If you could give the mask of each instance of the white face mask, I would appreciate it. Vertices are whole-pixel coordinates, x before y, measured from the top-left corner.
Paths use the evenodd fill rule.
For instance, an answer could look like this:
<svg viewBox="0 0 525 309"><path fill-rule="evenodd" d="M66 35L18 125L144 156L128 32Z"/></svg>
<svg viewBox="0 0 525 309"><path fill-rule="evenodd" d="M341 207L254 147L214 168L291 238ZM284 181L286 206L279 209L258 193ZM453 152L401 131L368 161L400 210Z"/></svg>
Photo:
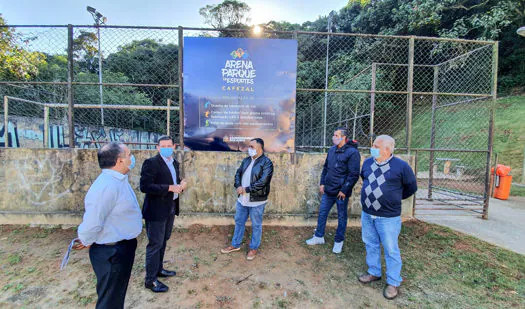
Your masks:
<svg viewBox="0 0 525 309"><path fill-rule="evenodd" d="M256 156L257 152L256 150L252 148L248 148L248 153L250 157L252 157Z"/></svg>

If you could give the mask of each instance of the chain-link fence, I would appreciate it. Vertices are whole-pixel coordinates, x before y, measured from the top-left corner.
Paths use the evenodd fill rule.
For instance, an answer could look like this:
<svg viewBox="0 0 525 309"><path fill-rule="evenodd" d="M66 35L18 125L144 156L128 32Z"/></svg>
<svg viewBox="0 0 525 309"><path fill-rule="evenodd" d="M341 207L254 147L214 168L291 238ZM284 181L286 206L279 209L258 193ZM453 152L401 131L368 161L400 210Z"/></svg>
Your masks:
<svg viewBox="0 0 525 309"><path fill-rule="evenodd" d="M396 152L408 152L417 156L418 200L432 203L419 203L418 211L460 209L447 207L448 203L461 204L460 210L487 215L490 161L492 149L493 103L496 94L497 42L412 37L335 33L268 31L259 36L270 39L293 39L298 41L295 146L297 152L325 151L330 146L332 133L339 127L347 127L350 137L357 140L365 150L377 135L388 134L396 139ZM0 95L4 96L4 132L0 140L7 147L99 147L102 142L121 140L139 148L149 148L160 134L169 133L182 143L183 129L180 121L183 117L181 88L182 38L191 36L210 37L257 37L249 30L154 27L90 26L5 26L12 35L9 42L14 50L8 55L19 63L8 67L4 61L0 68Z"/></svg>

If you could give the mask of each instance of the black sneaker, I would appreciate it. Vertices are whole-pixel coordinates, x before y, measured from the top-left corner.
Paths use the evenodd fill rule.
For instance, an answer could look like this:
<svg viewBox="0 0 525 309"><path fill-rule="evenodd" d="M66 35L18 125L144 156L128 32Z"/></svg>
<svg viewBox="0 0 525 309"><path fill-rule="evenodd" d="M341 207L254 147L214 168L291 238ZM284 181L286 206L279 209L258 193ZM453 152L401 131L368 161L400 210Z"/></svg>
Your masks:
<svg viewBox="0 0 525 309"><path fill-rule="evenodd" d="M163 269L164 270L162 270L156 275L159 277L171 277L176 276L176 271L172 271Z"/></svg>
<svg viewBox="0 0 525 309"><path fill-rule="evenodd" d="M145 284L145 288L149 289L154 292L156 293L160 293L167 292L169 289L169 287L157 280L156 280L152 282L146 282Z"/></svg>

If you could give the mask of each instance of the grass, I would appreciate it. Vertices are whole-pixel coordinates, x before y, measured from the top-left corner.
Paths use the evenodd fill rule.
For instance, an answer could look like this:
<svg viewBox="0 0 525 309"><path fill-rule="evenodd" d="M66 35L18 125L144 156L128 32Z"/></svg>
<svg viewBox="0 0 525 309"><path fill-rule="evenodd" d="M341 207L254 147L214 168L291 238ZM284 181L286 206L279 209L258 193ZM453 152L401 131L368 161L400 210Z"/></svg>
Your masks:
<svg viewBox="0 0 525 309"><path fill-rule="evenodd" d="M439 109L435 116L436 122L436 148L459 148L486 149L488 137L488 126L489 114L486 103L480 101ZM521 179L525 149L525 127L522 122L525 115L525 95L504 97L497 100L495 107L494 154L498 153L498 163L511 166L511 173L516 181ZM430 148L431 116L430 102L414 106L412 147L423 148ZM474 176L484 172L486 155L482 153L475 154L463 153L435 153L436 157L447 157L460 159L458 163L453 162L452 171L456 170L454 165L461 165L466 166L465 173ZM429 162L429 155L425 152L420 152L418 161L419 171L428 170ZM405 134L404 130L394 135L395 139L404 139ZM444 161L439 161L438 170L443 170ZM517 189L513 191L521 194L522 190Z"/></svg>
<svg viewBox="0 0 525 309"><path fill-rule="evenodd" d="M13 254L8 257L8 264L12 266L17 264L21 262L22 261L22 257L17 253Z"/></svg>
<svg viewBox="0 0 525 309"><path fill-rule="evenodd" d="M402 292L404 296L403 302L397 305L412 308L440 307L445 308L504 308L525 306L525 256L494 246L475 238L454 231L450 229L417 221L404 222L400 238L400 245L403 261L403 277ZM335 274L331 276L335 286L355 279L363 268L364 258L360 232L356 227L347 232L343 253L336 257L337 263L345 263L348 267L346 274ZM312 256L318 260L315 266L316 271L328 271L332 262L330 257L325 259L326 249L318 246L311 248ZM383 281L370 284L379 291L382 287Z"/></svg>
<svg viewBox="0 0 525 309"><path fill-rule="evenodd" d="M443 307L483 307L488 308L516 306L525 305L525 258L521 255L495 247L472 237L455 232L447 228L419 223L404 224L401 241L407 246L414 241L413 251L405 249L404 262L405 260L407 295L415 299L422 305L431 300L439 301ZM455 295L439 300L440 293L423 293L430 290L455 291ZM421 300L421 293L432 296Z"/></svg>
<svg viewBox="0 0 525 309"><path fill-rule="evenodd" d="M513 196L525 196L525 186L519 186L513 185L511 188L510 195Z"/></svg>
<svg viewBox="0 0 525 309"><path fill-rule="evenodd" d="M512 168L511 173L516 180L521 179L525 147L525 127L523 124L523 119L525 116L525 95L523 96L513 96L502 98L497 101L495 119L494 153L498 153L498 163L508 165Z"/></svg>

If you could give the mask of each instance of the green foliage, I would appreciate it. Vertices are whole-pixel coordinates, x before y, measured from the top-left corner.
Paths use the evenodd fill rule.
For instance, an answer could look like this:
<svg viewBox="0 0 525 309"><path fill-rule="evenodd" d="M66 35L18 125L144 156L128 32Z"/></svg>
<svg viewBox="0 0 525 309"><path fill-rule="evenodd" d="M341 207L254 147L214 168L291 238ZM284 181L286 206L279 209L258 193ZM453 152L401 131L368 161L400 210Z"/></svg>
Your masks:
<svg viewBox="0 0 525 309"><path fill-rule="evenodd" d="M525 67L521 64L525 56L525 40L516 35L516 29L525 24L525 1L502 0L444 0L384 0L382 1L371 1L364 5L358 1L350 1L334 18L337 30L341 32L399 35L411 35L437 37L460 38L476 40L495 40L500 41L499 56L499 91L506 93L516 87L525 86ZM327 18L321 17L317 21L325 21ZM311 26L306 22L303 26Z"/></svg>
<svg viewBox="0 0 525 309"><path fill-rule="evenodd" d="M16 253L17 254L13 254L9 255L8 260L9 265L15 265L21 262L22 260L22 256Z"/></svg>
<svg viewBox="0 0 525 309"><path fill-rule="evenodd" d="M520 182L523 174L523 162L525 154L525 127L523 124L523 117L525 114L525 96L510 96L498 100L496 104L495 117L494 153L498 153L498 163L508 165L512 168L511 174L514 177L513 182ZM517 187L515 190L520 191Z"/></svg>
<svg viewBox="0 0 525 309"><path fill-rule="evenodd" d="M45 54L38 52L31 52L22 48L20 42L26 43L31 39L24 39L11 28L0 27L0 80L10 80L17 79L26 80L37 75L38 73L38 66L43 63L45 63ZM0 26L5 25L5 21L0 13Z"/></svg>
<svg viewBox="0 0 525 309"><path fill-rule="evenodd" d="M346 7L350 7L354 6L365 7L373 2L373 0L349 0Z"/></svg>
<svg viewBox="0 0 525 309"><path fill-rule="evenodd" d="M126 45L120 47L118 52L111 54L105 62L105 68L112 72L119 73L127 78L128 82L142 84L165 84L172 85L178 83L178 46L173 44L164 44L160 41L156 41L151 39L143 39L145 40L134 41ZM141 91L148 93L153 105L166 105L166 98L170 98L175 99L178 95L178 91L173 88L166 88L140 87Z"/></svg>
<svg viewBox="0 0 525 309"><path fill-rule="evenodd" d="M249 14L251 10L247 4L241 1L231 0L226 0L221 3L212 5L207 5L199 10L199 14L205 19L205 23L208 24L214 28L219 29L234 25L247 25L250 21Z"/></svg>
<svg viewBox="0 0 525 309"><path fill-rule="evenodd" d="M98 43L98 39L96 33L84 30L80 30L80 35L76 37L73 41L73 51L75 60L87 59L94 58L97 53L98 53L98 49L97 45Z"/></svg>
<svg viewBox="0 0 525 309"><path fill-rule="evenodd" d="M151 105L151 102L144 93L140 92L136 87L105 87L103 94L104 104L111 105ZM86 86L80 91L75 91L75 101L81 104L97 104L99 101L99 88L94 86ZM104 71L104 81L108 83L127 83L129 82L128 78L121 73L116 73L109 71ZM93 83L98 82L98 75L90 73L81 72L74 77L77 82L91 82Z"/></svg>

